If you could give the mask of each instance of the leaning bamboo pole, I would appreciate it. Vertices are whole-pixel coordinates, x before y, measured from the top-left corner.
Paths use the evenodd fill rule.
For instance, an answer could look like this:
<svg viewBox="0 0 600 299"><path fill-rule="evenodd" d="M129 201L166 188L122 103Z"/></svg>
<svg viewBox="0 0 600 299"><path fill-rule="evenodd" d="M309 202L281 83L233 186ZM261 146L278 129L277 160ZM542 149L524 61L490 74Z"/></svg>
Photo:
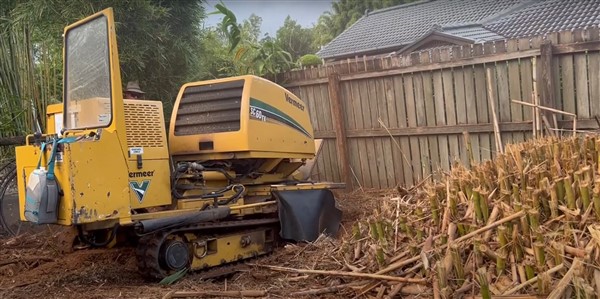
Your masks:
<svg viewBox="0 0 600 299"><path fill-rule="evenodd" d="M487 68L487 89L489 108L490 106L493 121L494 133L495 138L496 150L500 153L504 153L504 151L497 117L495 105L495 98L493 93L491 69Z"/></svg>

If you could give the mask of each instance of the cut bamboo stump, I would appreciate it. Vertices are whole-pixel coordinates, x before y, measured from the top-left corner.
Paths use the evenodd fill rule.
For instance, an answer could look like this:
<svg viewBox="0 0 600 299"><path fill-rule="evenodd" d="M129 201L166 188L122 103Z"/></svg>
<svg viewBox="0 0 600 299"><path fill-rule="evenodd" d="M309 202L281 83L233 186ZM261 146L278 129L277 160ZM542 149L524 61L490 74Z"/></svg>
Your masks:
<svg viewBox="0 0 600 299"><path fill-rule="evenodd" d="M583 298L594 298L600 295L600 270L596 270L600 252L600 205L600 137L591 135L576 137L549 137L518 144L510 144L492 160L477 164L471 159L465 160L468 165L457 164L439 180L430 180L423 182L393 200L382 200L374 210L374 214L360 221L360 225L353 229L354 238L337 250L345 256L334 258L336 264L353 272L296 269L268 266L275 270L335 277L353 278L363 283L353 292L358 296L386 297L398 294L409 295L416 292L430 298L462 298L465 294L476 295L486 298L535 298L549 293L554 297L577 295ZM468 150L470 137L464 134L464 145ZM361 269L359 274L351 269Z"/></svg>

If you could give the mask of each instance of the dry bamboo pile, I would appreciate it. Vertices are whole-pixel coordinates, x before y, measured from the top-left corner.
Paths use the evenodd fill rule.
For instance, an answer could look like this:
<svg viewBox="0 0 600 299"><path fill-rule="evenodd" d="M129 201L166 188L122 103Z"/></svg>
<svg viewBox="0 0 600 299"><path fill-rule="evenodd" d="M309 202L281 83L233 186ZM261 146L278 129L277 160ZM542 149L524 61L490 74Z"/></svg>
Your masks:
<svg viewBox="0 0 600 299"><path fill-rule="evenodd" d="M567 139L550 138L533 140L525 143L508 145L505 152L493 160L468 168L458 165L440 181L429 181L407 195L384 200L371 217L355 224L349 237L342 243L338 256L331 257L343 265L342 271L304 272L344 277L353 282L364 279L359 287L352 285L357 294L367 294L390 298L397 294L431 298L459 298L465 294L489 298L496 295L541 295L550 298L599 298L600 291L600 137L587 136Z"/></svg>

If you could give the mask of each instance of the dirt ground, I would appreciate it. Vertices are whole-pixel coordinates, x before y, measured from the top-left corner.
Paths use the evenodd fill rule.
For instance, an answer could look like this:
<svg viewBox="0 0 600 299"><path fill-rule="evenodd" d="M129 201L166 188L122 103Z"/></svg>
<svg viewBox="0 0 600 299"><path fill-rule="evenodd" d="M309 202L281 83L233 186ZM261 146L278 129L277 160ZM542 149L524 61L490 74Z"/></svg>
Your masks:
<svg viewBox="0 0 600 299"><path fill-rule="evenodd" d="M58 251L57 238L65 231L59 226L47 226L32 232L26 232L17 237L0 236L0 298L38 298L161 298L170 291L231 290L266 290L270 298L289 298L290 292L326 287L347 282L342 279L322 279L318 276L279 272L253 265L228 278L215 281L202 281L198 275L189 274L172 285L167 286L146 282L138 275L133 248L93 249L78 250L72 253L63 254ZM339 248L340 240L354 221L370 211L377 200L365 199L377 197L375 193L370 195L362 193L338 196L338 201L344 213L343 226L340 236L336 239L323 238L316 244L288 244L268 256L253 260L253 264L303 268L319 265L320 269L340 269L342 265L327 257ZM338 292L328 296L331 298L348 297L349 293Z"/></svg>

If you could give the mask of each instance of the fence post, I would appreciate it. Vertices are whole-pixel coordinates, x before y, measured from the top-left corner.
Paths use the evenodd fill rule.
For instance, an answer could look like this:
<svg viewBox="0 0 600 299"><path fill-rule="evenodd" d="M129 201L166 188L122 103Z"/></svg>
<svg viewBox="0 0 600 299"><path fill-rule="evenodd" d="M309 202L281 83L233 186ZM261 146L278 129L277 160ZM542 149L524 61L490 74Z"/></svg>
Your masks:
<svg viewBox="0 0 600 299"><path fill-rule="evenodd" d="M336 147L340 174L346 185L347 190L352 190L352 177L350 173L349 154L347 146L347 140L345 119L343 113L342 104L340 94L340 85L339 74L333 71L328 74L328 89L332 115L332 119L334 126L336 138Z"/></svg>
<svg viewBox="0 0 600 299"><path fill-rule="evenodd" d="M555 106L554 86L553 69L553 65L552 61L553 57L553 48L551 40L546 40L541 44L540 49L541 55L540 59L540 63L541 69L540 68L541 78L540 83L541 87L540 92L541 93L539 105L554 108ZM541 112L548 120L552 120L552 114L546 111Z"/></svg>

